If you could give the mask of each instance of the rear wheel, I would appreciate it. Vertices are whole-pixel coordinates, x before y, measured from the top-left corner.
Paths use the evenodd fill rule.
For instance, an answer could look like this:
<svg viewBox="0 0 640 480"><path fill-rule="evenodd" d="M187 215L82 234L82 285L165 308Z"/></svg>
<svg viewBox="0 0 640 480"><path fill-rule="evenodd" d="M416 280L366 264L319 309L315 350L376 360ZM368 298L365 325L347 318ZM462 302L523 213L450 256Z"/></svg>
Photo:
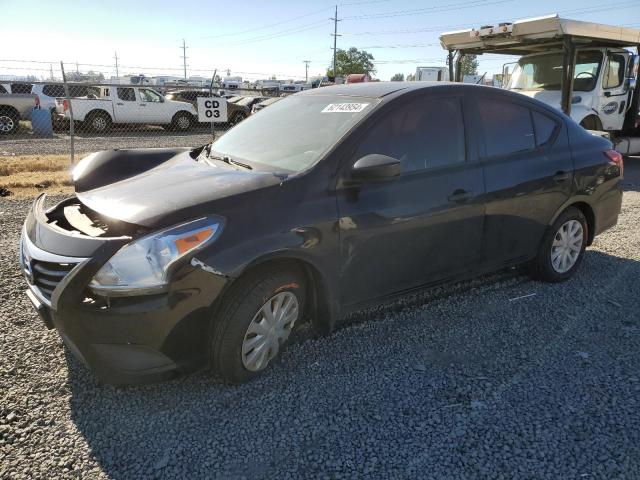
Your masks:
<svg viewBox="0 0 640 480"><path fill-rule="evenodd" d="M84 126L89 128L92 132L97 133L106 133L111 130L112 124L111 119L107 113L101 112L94 112L89 114L87 119L83 123Z"/></svg>
<svg viewBox="0 0 640 480"><path fill-rule="evenodd" d="M232 288L218 311L212 344L211 356L213 370L221 376L225 381L236 384L245 383L257 376L275 359L286 345L294 326L300 321L304 310L305 292L302 275L294 270L261 270L239 281Z"/></svg>
<svg viewBox="0 0 640 480"><path fill-rule="evenodd" d="M582 127L588 130L601 131L603 129L601 121L596 115L589 115L583 119L580 123Z"/></svg>
<svg viewBox="0 0 640 480"><path fill-rule="evenodd" d="M562 213L546 233L539 251L538 256L533 265L534 275L541 280L552 282L561 282L570 278L577 269L583 258L588 238L588 224L585 217L581 211L574 207L570 207Z"/></svg>
<svg viewBox="0 0 640 480"><path fill-rule="evenodd" d="M0 112L0 135L4 135L11 134L16 132L19 126L19 122L20 118L17 112L7 109L2 109Z"/></svg>

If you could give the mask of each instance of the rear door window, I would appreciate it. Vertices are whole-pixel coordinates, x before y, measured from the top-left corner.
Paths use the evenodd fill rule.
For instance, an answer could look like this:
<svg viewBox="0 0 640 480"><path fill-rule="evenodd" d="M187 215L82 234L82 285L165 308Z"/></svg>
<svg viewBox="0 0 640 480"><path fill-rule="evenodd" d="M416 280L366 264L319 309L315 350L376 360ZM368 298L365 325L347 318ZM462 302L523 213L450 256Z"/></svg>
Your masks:
<svg viewBox="0 0 640 480"><path fill-rule="evenodd" d="M64 85L48 84L43 86L43 90L42 91L44 95L51 97L65 97Z"/></svg>
<svg viewBox="0 0 640 480"><path fill-rule="evenodd" d="M128 88L118 87L117 90L117 95L120 100L127 101L136 101L135 92L133 88Z"/></svg>
<svg viewBox="0 0 640 480"><path fill-rule="evenodd" d="M486 150L486 157L504 156L535 149L536 145L531 113L529 108L517 104L496 99L478 99L478 105L479 115L483 130Z"/></svg>

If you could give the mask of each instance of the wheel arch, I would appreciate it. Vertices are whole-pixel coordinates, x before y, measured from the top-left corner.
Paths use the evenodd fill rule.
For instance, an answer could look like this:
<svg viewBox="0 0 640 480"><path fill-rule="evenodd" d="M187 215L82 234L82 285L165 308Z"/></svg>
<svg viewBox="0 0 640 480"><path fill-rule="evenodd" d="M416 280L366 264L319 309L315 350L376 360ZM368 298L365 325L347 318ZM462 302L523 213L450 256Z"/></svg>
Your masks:
<svg viewBox="0 0 640 480"><path fill-rule="evenodd" d="M14 114L20 121L21 117L20 112L14 107L10 105L0 105L0 113Z"/></svg>
<svg viewBox="0 0 640 480"><path fill-rule="evenodd" d="M95 108L91 110L85 115L85 120L92 118L92 116L99 114L106 114L113 123L114 119L111 113L107 110L100 108Z"/></svg>
<svg viewBox="0 0 640 480"><path fill-rule="evenodd" d="M324 335L329 334L332 330L338 315L338 304L330 288L327 274L313 261L295 252L286 251L266 255L253 260L233 276L233 280L228 283L220 298L224 298L229 288L239 280L260 270L275 269L291 269L299 271L304 277L306 284L306 291L307 303L305 307L305 317L309 319L314 330L318 333Z"/></svg>
<svg viewBox="0 0 640 480"><path fill-rule="evenodd" d="M586 201L578 199L573 199L568 202L559 209L554 215L547 225L551 226L561 214L569 208L572 207L576 208L582 212L587 221L587 226L588 230L587 235L587 245L592 245L595 236L596 226L596 221L595 212L593 206Z"/></svg>

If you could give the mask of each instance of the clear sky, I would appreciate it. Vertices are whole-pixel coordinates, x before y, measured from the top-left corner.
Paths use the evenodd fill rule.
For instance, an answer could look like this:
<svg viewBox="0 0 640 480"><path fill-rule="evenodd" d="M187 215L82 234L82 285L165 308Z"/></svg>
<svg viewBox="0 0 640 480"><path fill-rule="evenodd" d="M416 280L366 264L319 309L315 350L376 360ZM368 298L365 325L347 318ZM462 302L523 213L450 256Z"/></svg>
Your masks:
<svg viewBox="0 0 640 480"><path fill-rule="evenodd" d="M64 0L0 0L1 33L5 41L0 57L0 75L21 74L49 75L49 64L36 62L69 62L68 68L74 68L77 61L81 72L91 69L101 71L108 77L115 74L114 53L119 54L120 75L144 73L148 75L171 74L182 76L182 40L187 41L187 74L210 77L214 69L249 79L265 78L272 75L282 78L305 79L304 60L309 60L309 75L323 74L330 64L333 26L334 0L297 1L289 0L253 0L218 2L200 0L110 1L93 2ZM441 32L559 12L564 17L640 28L640 0L432 0L346 0L338 5L338 48L354 46L368 51L375 56L378 79L387 80L395 73L413 74L417 65L444 66L446 53L440 46L438 38ZM481 61L479 71L491 74L501 71L504 57L486 56Z"/></svg>

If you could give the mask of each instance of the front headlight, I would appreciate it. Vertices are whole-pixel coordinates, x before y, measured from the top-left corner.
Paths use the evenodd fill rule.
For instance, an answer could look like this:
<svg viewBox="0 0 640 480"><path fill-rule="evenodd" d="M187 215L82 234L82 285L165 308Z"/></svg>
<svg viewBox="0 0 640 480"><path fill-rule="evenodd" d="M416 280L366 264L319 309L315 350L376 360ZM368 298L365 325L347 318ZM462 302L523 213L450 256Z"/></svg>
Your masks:
<svg viewBox="0 0 640 480"><path fill-rule="evenodd" d="M168 272L174 263L189 253L201 248L210 243L217 237L222 229L222 220L218 217L207 217L151 234L134 241L124 246L96 273L89 286L96 293L109 296L149 294L164 291L167 285Z"/></svg>

